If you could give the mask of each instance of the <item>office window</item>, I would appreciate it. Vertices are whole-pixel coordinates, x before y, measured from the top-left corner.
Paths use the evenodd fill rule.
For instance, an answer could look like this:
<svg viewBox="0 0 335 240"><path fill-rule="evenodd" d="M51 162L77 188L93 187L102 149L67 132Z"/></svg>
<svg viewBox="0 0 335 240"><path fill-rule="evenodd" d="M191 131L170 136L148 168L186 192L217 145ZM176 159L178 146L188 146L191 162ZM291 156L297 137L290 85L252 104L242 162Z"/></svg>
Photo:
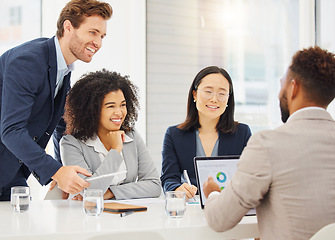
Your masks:
<svg viewBox="0 0 335 240"><path fill-rule="evenodd" d="M317 0L316 3L316 43L322 48L327 49L335 54L335 35L334 28L335 20L335 16L333 13L335 9L335 1L331 0ZM328 110L334 119L335 117L335 101L334 99L330 105L329 104Z"/></svg>
<svg viewBox="0 0 335 240"><path fill-rule="evenodd" d="M24 42L41 36L41 0L10 0L12 1L4 0L0 0L0 17L0 55L7 50L15 46Z"/></svg>
<svg viewBox="0 0 335 240"><path fill-rule="evenodd" d="M14 6L9 9L10 11L9 22L11 26L16 25L21 25L21 6Z"/></svg>
<svg viewBox="0 0 335 240"><path fill-rule="evenodd" d="M257 1L249 0L186 0L180 1L158 0L147 0L147 144L159 170L160 168L162 143L165 131L168 126L180 123L185 119L188 90L197 72L204 67L211 65L217 65L222 67L230 73L234 85L236 106L235 119L249 125L254 133L262 129L273 128L281 124L280 119L279 103L277 98L279 90L279 81L292 56L299 48L299 16L300 0L261 0Z"/></svg>

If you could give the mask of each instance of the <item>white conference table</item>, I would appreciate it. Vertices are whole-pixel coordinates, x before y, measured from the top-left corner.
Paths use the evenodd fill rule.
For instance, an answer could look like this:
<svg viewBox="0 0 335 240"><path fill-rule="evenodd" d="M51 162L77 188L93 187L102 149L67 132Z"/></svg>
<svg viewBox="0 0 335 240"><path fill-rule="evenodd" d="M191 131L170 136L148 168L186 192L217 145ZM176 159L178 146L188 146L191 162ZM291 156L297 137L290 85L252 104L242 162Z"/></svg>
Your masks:
<svg viewBox="0 0 335 240"><path fill-rule="evenodd" d="M238 225L232 229L222 233L218 233L209 228L205 218L204 213L199 204L187 204L186 212L183 218L177 219L172 219L167 217L164 210L164 202L161 198L153 201L144 199L139 204L148 208L147 212L139 212L123 217L118 214L113 214L104 212L99 216L86 216L83 211L82 206L82 202L69 200L51 200L31 201L29 211L25 213L17 213L13 211L9 202L0 202L0 240L4 239L9 240L19 239L32 240L49 239L47 240L60 239L64 240L71 239L89 240L110 239L121 237L124 239L168 239L190 239L194 240L199 239L236 239L255 238L259 237L259 233L256 216L245 216Z"/></svg>

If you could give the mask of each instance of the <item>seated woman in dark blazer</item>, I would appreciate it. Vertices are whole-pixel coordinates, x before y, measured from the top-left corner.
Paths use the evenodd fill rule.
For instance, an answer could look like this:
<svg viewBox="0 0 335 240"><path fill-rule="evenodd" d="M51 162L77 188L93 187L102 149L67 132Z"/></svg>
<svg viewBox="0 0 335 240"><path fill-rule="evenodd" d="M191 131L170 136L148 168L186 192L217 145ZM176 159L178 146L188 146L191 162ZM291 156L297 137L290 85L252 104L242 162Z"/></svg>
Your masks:
<svg viewBox="0 0 335 240"><path fill-rule="evenodd" d="M240 155L246 145L251 133L250 128L245 124L239 123L234 120L234 107L235 109L233 86L232 81L229 75L224 69L215 66L211 66L203 69L197 74L189 90L186 121L178 125L169 127L165 134L162 153L162 172L161 179L164 192L169 191L185 191L187 198L192 198L197 192L195 171L193 160L194 156L212 156L235 155ZM192 186L186 183L183 177L183 170L187 170Z"/></svg>
<svg viewBox="0 0 335 240"><path fill-rule="evenodd" d="M137 87L127 78L115 72L104 70L86 74L73 86L68 95L65 108L64 118L67 124L67 135L62 138L60 143L61 157L64 165L78 165L92 173L92 177L81 176L91 183L90 188L97 188L102 190L104 194L104 199L121 199L155 197L159 197L161 193L161 186L158 173L146 146L138 132L134 128L135 121L137 120L139 103L138 102ZM82 201L82 196L78 193L73 199Z"/></svg>

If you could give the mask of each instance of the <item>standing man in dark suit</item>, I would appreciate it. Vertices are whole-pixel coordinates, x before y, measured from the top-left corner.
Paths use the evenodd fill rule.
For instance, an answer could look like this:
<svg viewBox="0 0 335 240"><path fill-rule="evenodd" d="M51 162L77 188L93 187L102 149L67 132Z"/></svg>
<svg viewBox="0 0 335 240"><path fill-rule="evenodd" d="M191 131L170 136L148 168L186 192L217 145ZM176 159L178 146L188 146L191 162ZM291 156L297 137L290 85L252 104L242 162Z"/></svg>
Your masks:
<svg viewBox="0 0 335 240"><path fill-rule="evenodd" d="M55 128L57 135L61 136L63 127L59 126L64 107L66 96L70 86L70 76L73 64L78 59L85 62L90 62L93 56L101 48L102 40L106 34L106 25L112 14L112 8L108 3L91 0L71 0L63 9L58 19L56 36L49 39L41 38L30 41L7 51L0 58L0 114L0 201L6 201L10 199L10 190L12 186L27 185L26 180L31 172L42 185L46 185L53 179L63 191L73 194L78 193L90 184L79 177L78 173L90 176L91 174L78 166L64 166L49 155L44 150Z"/></svg>

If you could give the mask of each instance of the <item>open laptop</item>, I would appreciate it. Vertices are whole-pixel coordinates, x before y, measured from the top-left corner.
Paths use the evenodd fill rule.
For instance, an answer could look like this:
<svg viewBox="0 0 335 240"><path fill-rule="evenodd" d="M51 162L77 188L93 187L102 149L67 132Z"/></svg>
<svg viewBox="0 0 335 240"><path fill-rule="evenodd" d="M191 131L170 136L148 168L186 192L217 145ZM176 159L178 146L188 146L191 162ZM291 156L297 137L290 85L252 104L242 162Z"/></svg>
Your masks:
<svg viewBox="0 0 335 240"><path fill-rule="evenodd" d="M202 209L204 208L206 200L203 190L203 186L204 182L208 179L208 176L212 176L215 182L220 186L221 190L223 190L231 179L237 169L237 165L239 158L238 154L233 156L228 156L206 157L195 157L194 160L195 169L197 181L199 196L200 194L200 204ZM252 209L245 215L255 215L256 211Z"/></svg>

